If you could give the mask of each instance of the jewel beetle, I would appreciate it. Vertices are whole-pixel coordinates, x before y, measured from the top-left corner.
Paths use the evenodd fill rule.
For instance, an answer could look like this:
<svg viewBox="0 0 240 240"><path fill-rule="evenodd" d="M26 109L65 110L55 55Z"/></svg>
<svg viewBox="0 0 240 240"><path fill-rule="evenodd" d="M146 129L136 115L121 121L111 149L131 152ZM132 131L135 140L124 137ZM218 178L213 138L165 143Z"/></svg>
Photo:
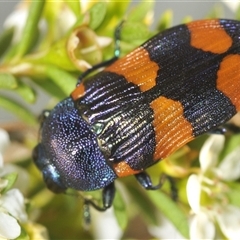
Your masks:
<svg viewBox="0 0 240 240"><path fill-rule="evenodd" d="M79 82L70 97L62 101L50 112L46 114L42 124L40 141L33 151L33 158L38 168L42 171L43 177L49 189L56 193L63 192L69 188L84 191L103 189L103 208L95 206L99 210L110 207L114 197L114 179L133 175L145 189L154 189L162 185L153 186L150 177L143 171L160 160L165 158L182 146L203 133L210 132L222 125L238 112L240 108L240 22L234 20L218 19L195 21L168 29L156 35L126 56L115 61L100 72Z"/></svg>

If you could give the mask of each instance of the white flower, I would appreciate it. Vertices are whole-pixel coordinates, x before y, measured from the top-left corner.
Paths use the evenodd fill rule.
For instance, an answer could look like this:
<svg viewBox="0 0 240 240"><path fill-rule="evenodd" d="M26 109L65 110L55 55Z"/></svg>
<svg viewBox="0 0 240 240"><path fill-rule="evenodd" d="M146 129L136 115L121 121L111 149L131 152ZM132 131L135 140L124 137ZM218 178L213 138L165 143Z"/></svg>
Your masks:
<svg viewBox="0 0 240 240"><path fill-rule="evenodd" d="M3 239L13 239L17 238L20 235L21 231L20 225L18 223L16 219L8 214L4 213L5 212L0 211L0 238Z"/></svg>
<svg viewBox="0 0 240 240"><path fill-rule="evenodd" d="M184 238L173 224L173 223L162 214L160 213L158 213L157 217L159 222L158 226L151 225L147 227L151 235L155 237L154 238L163 240L164 239L184 239Z"/></svg>
<svg viewBox="0 0 240 240"><path fill-rule="evenodd" d="M21 232L21 228L18 222L26 222L27 216L25 209L24 199L22 193L17 189L12 189L8 191L3 194L1 192L8 184L8 180L4 179L2 174L0 177L0 238L5 239L14 239L19 236ZM9 143L9 138L7 132L1 129L0 130L0 172L2 173L4 168L3 163L3 158L2 154L5 149Z"/></svg>
<svg viewBox="0 0 240 240"><path fill-rule="evenodd" d="M21 222L26 222L27 220L27 215L25 209L24 198L21 192L17 189L12 189L8 191L3 195L1 196L0 201L0 205L1 209L5 209L5 211L9 213L9 214L17 219Z"/></svg>
<svg viewBox="0 0 240 240"><path fill-rule="evenodd" d="M225 137L222 135L211 135L205 143L201 150L199 158L200 158L200 164L201 170L197 176L197 174L193 174L189 177L187 185L187 195L189 204L193 213L190 225L190 239L215 239L219 234L218 230L215 225L218 225L222 234L229 239L238 239L240 235L240 208L239 208L228 203L227 196L227 191L229 191L229 186L222 181L232 181L238 179L240 176L240 165L239 160L240 148L236 148L223 159L219 165L218 162L218 157L224 146Z"/></svg>
<svg viewBox="0 0 240 240"><path fill-rule="evenodd" d="M93 233L96 239L113 239L118 240L116 239L121 239L122 234L122 230L120 228L115 217L114 212L112 207L104 212L100 212L96 210L93 208L91 208L91 216L92 221L91 222ZM106 230L107 228L107 232Z"/></svg>

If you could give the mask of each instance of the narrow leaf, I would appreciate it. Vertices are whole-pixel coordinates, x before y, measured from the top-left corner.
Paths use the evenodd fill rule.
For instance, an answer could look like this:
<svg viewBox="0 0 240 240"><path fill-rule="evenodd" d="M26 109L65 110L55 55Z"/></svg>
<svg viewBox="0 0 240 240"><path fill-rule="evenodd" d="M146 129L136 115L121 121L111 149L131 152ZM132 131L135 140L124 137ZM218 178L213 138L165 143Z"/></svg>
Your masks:
<svg viewBox="0 0 240 240"><path fill-rule="evenodd" d="M214 8L212 8L208 14L207 14L205 18L211 19L214 18L221 18L223 15L224 10L223 9L222 5L218 4L219 5L215 5Z"/></svg>
<svg viewBox="0 0 240 240"><path fill-rule="evenodd" d="M36 120L32 113L24 107L24 106L13 100L3 96L0 96L0 107L1 107L11 112L17 116L18 118L27 123L32 125L36 124Z"/></svg>
<svg viewBox="0 0 240 240"><path fill-rule="evenodd" d="M149 190L148 195L152 201L161 212L163 214L168 218L177 229L184 237L189 238L189 225L188 220L186 216L179 206L169 197L162 192L160 191L150 191Z"/></svg>
<svg viewBox="0 0 240 240"><path fill-rule="evenodd" d="M240 20L240 5L238 5L238 7L235 13L235 18L236 20Z"/></svg>
<svg viewBox="0 0 240 240"><path fill-rule="evenodd" d="M105 2L98 2L89 10L90 16L90 21L89 25L91 29L95 30L102 22L104 18L106 13L107 7Z"/></svg>
<svg viewBox="0 0 240 240"><path fill-rule="evenodd" d="M20 40L16 50L16 54L14 58L14 59L18 59L20 58L28 51L29 47L31 47L36 35L38 27L38 23L40 19L43 9L45 2L45 0L40 0L42 1L31 1L31 4L28 12L29 14L23 31L21 41Z"/></svg>
<svg viewBox="0 0 240 240"><path fill-rule="evenodd" d="M133 10L134 11L131 11L128 17L128 21L139 22L140 20L142 23L145 18L146 20L147 14L148 12L153 11L154 5L154 1L142 1L138 4L137 4Z"/></svg>
<svg viewBox="0 0 240 240"><path fill-rule="evenodd" d="M64 99L66 96L67 95L63 93L63 92L54 82L49 79L45 79L40 81L36 80L35 79L35 83L40 87L46 91L46 92L50 94L50 96L54 97L60 100Z"/></svg>
<svg viewBox="0 0 240 240"><path fill-rule="evenodd" d="M16 78L11 74L7 73L0 73L0 88L5 89L13 89L17 87L18 86Z"/></svg>
<svg viewBox="0 0 240 240"><path fill-rule="evenodd" d="M230 183L230 189L227 195L231 204L236 205L234 206L240 207L240 200L239 202L240 196L240 184L237 182L233 182L235 183Z"/></svg>
<svg viewBox="0 0 240 240"><path fill-rule="evenodd" d="M76 16L77 18L81 13L81 9L80 2L78 1L67 1L65 2L74 13Z"/></svg>
<svg viewBox="0 0 240 240"><path fill-rule="evenodd" d="M158 222L154 210L155 209L151 203L151 202L144 192L143 193L142 189L138 188L135 186L127 185L129 192L131 195L131 197L135 203L136 206L141 213L144 217L143 219L148 223L152 225L157 225Z"/></svg>
<svg viewBox="0 0 240 240"><path fill-rule="evenodd" d="M34 89L30 86L21 81L19 81L17 89L15 90L26 102L30 103L34 103L36 99L36 95Z"/></svg>
<svg viewBox="0 0 240 240"><path fill-rule="evenodd" d="M3 189L2 194L3 194L9 190L9 188L10 190L16 181L18 176L18 174L16 173L11 173L9 174L4 176L3 179L4 179L8 180L8 182L7 186Z"/></svg>
<svg viewBox="0 0 240 240"><path fill-rule="evenodd" d="M26 229L21 226L21 232L20 236L15 239L18 240L30 240L30 238L26 230L24 230ZM36 230L34 229L37 227L33 228L32 224L31 227L32 232L34 230L32 229ZM28 225L23 226L25 227Z"/></svg>
<svg viewBox="0 0 240 240"><path fill-rule="evenodd" d="M134 41L138 40L136 41L142 42L146 40L151 36L150 32L146 26L143 23L139 22L125 22L123 26L121 32L121 39L128 42Z"/></svg>
<svg viewBox="0 0 240 240"><path fill-rule="evenodd" d="M2 56L6 50L7 50L11 43L12 38L14 33L14 27L7 29L0 35L0 56Z"/></svg>
<svg viewBox="0 0 240 240"><path fill-rule="evenodd" d="M116 193L113 204L115 216L116 216L118 223L121 228L121 229L125 229L127 225L128 221L128 218L125 203L119 191L116 191Z"/></svg>
<svg viewBox="0 0 240 240"><path fill-rule="evenodd" d="M236 135L227 136L226 139L224 148L221 154L221 156L222 158L226 156L230 153L236 148L239 146L240 142L240 135L238 134L234 134Z"/></svg>
<svg viewBox="0 0 240 240"><path fill-rule="evenodd" d="M46 74L62 91L62 92L66 94L67 97L74 89L76 85L77 81L77 79L70 74L65 71L62 70L53 66L47 66L46 69Z"/></svg>
<svg viewBox="0 0 240 240"><path fill-rule="evenodd" d="M157 26L157 30L160 32L170 27L172 23L173 15L173 14L172 10L168 10L164 12L161 16L161 17L158 22Z"/></svg>

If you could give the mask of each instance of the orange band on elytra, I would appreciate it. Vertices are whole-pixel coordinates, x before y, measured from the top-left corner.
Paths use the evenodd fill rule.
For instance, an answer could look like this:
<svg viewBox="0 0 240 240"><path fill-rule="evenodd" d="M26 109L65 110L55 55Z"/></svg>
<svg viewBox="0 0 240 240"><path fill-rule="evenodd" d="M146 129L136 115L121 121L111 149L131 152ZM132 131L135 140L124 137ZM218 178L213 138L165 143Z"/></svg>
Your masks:
<svg viewBox="0 0 240 240"><path fill-rule="evenodd" d="M82 97L83 95L84 97L85 92L85 88L83 84L81 84L83 83L79 84L71 94L72 99L75 100L76 100Z"/></svg>
<svg viewBox="0 0 240 240"><path fill-rule="evenodd" d="M127 81L135 84L139 87L142 92L146 91L150 89L156 85L156 79L158 72L159 68L158 64L150 59L148 51L142 47L139 47L126 56L118 60L104 70L105 71L112 72L116 73L125 77Z"/></svg>
<svg viewBox="0 0 240 240"><path fill-rule="evenodd" d="M192 136L193 131L191 123L186 120L183 115L183 108L181 103L161 96L158 98L152 101L150 105L154 112L154 117L153 124L155 132L155 136L156 146L154 156L154 160L156 161L160 159L165 158L182 146L194 138L193 134Z"/></svg>
<svg viewBox="0 0 240 240"><path fill-rule="evenodd" d="M137 174L138 173L142 171L138 170L134 170L124 161L122 161L113 165L113 168L115 172L118 177L125 177L131 175Z"/></svg>
<svg viewBox="0 0 240 240"><path fill-rule="evenodd" d="M240 60L240 55L236 54L232 54L227 56L221 62L219 70L217 74L217 78L216 85L217 89L224 93L231 101L234 106L236 107L237 111L240 111L240 97L239 99L240 93L240 83L239 85L240 79L240 66L239 68Z"/></svg>
<svg viewBox="0 0 240 240"><path fill-rule="evenodd" d="M217 20L205 20L195 21L187 24L188 29L190 30L191 36L191 46L195 47L196 48L201 49L204 51L209 51L213 53L220 54L226 52L232 45L232 39L222 27L219 22L219 20L215 19Z"/></svg>

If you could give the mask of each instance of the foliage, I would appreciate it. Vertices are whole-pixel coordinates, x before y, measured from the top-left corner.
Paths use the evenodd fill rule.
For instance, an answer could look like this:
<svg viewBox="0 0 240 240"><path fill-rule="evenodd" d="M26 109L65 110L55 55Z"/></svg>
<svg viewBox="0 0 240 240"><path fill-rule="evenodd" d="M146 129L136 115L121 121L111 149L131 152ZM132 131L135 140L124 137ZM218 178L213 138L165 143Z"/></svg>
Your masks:
<svg viewBox="0 0 240 240"><path fill-rule="evenodd" d="M96 64L109 59L113 56L114 48L114 30L120 22L124 21L121 31L121 55L124 55L156 33L169 27L172 19L172 11L166 11L161 17L155 30L148 30L152 22L153 10L153 2L143 1L133 6L127 0L122 2L110 1L89 2L85 4L77 1L43 1L22 1L16 10L6 21L6 26L0 37L0 107L13 113L33 131L35 135L25 135L22 139L22 144L31 150L37 143L36 130L38 126L37 118L29 109L29 105L35 103L38 99L39 88L48 93L53 101L50 102L51 107L57 102L68 96L74 88L79 74ZM148 171L157 183L160 173L166 173L176 178L176 184L179 193L178 201L172 201L170 186L166 181L161 191L147 192L142 190L131 177L117 181L117 195L114 202L114 215L121 231L125 231L131 220L138 216L144 220L146 226L159 226L158 213L163 214L175 227L184 238L189 238L189 231L190 208L186 190L187 180L190 174L201 172L201 167L196 160L202 144L206 139L206 135L194 142L182 148L162 163L155 166ZM28 170L30 177L30 186L26 194L29 199L28 215L33 215L37 208L42 210L36 221L47 227L51 239L68 239L75 238L90 239L95 237L93 228L86 232L82 218L83 212L82 199L69 195L57 196L46 190L40 174L33 165L28 154L18 165ZM227 201L239 208L239 187L234 181L225 184L229 190ZM34 236L30 223L21 226L22 230L19 239L28 239ZM7 179L8 183L2 191L2 195L14 186L16 179L16 174L11 173L2 178ZM233 150L233 146L239 143L239 138L228 138L226 144L225 155ZM83 195L90 195L97 201L101 199L101 192L97 191ZM215 10L208 15L218 16ZM96 217L102 220L103 214ZM219 161L224 158L220 155ZM189 21L189 17L183 21Z"/></svg>

